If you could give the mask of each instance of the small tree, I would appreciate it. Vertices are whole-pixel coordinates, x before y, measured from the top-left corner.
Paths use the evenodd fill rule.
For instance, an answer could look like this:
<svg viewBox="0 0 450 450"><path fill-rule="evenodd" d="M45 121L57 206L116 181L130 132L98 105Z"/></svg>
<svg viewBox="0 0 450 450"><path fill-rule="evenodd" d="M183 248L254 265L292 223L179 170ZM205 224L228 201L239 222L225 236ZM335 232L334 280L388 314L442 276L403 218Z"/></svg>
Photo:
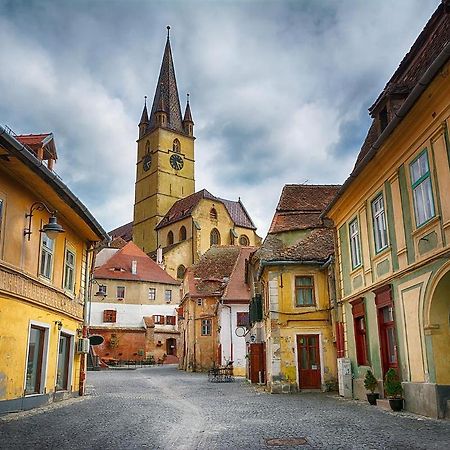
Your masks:
<svg viewBox="0 0 450 450"><path fill-rule="evenodd" d="M374 376L371 370L367 370L364 381L364 387L368 390L373 394L377 388L378 386L377 380Z"/></svg>
<svg viewBox="0 0 450 450"><path fill-rule="evenodd" d="M401 398L402 396L403 389L396 370L391 367L387 372L385 376L384 383L384 388L388 397L393 398Z"/></svg>

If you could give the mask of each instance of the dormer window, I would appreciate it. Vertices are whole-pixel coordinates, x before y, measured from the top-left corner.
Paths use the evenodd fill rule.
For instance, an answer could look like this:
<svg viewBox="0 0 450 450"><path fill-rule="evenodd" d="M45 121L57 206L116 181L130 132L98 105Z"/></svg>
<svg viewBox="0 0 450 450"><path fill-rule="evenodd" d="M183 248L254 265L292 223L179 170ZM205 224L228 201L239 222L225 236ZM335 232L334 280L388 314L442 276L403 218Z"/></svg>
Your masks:
<svg viewBox="0 0 450 450"><path fill-rule="evenodd" d="M388 124L388 115L387 106L385 105L380 111L378 115L380 130L380 134L382 133L387 126Z"/></svg>

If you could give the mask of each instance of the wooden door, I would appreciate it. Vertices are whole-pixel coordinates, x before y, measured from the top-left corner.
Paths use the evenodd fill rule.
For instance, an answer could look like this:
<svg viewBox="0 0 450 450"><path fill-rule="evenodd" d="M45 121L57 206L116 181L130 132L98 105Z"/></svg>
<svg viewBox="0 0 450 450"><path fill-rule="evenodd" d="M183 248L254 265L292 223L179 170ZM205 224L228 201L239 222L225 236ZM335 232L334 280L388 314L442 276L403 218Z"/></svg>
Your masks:
<svg viewBox="0 0 450 450"><path fill-rule="evenodd" d="M321 373L319 343L319 334L309 334L307 335L297 335L297 342L298 371L299 381L299 389L321 389Z"/></svg>
<svg viewBox="0 0 450 450"><path fill-rule="evenodd" d="M383 375L385 375L389 368L398 368L396 333L395 324L393 314L393 306L386 306L378 309L378 317L380 341L381 356L382 358Z"/></svg>
<svg viewBox="0 0 450 450"><path fill-rule="evenodd" d="M250 379L252 383L265 383L265 343L253 343L249 345L249 358L250 356L249 365Z"/></svg>

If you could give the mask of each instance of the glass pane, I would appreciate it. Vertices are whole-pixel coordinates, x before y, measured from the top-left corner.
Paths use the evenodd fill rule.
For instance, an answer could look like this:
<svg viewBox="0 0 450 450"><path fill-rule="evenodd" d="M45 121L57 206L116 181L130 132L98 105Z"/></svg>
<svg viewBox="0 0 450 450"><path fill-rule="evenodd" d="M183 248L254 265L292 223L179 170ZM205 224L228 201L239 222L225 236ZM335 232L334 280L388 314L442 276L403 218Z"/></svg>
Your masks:
<svg viewBox="0 0 450 450"><path fill-rule="evenodd" d="M301 356L300 354L301 360L301 366L303 369L307 369L309 368L308 361L307 348L305 347L301 347L300 350Z"/></svg>
<svg viewBox="0 0 450 450"><path fill-rule="evenodd" d="M40 362L42 358L42 339L44 331L40 329L35 328L31 328L30 333L28 353L27 367L26 378L26 393L38 393L40 388Z"/></svg>
<svg viewBox="0 0 450 450"><path fill-rule="evenodd" d="M314 347L310 347L309 350L309 366L310 370L312 367L310 366L314 365L317 365L316 356L316 351Z"/></svg>
<svg viewBox="0 0 450 450"><path fill-rule="evenodd" d="M296 285L299 286L312 286L312 278L310 277L296 277Z"/></svg>
<svg viewBox="0 0 450 450"><path fill-rule="evenodd" d="M396 349L396 343L394 329L393 327L390 327L386 329L387 344L388 350L388 359L390 364L394 364L397 362Z"/></svg>
<svg viewBox="0 0 450 450"><path fill-rule="evenodd" d="M297 306L313 305L314 304L313 299L313 293L312 289L304 288L300 288L302 289L297 289Z"/></svg>
<svg viewBox="0 0 450 450"><path fill-rule="evenodd" d="M70 346L70 338L62 334L60 337L59 351L58 360L57 374L56 389L67 389L68 375L69 352Z"/></svg>

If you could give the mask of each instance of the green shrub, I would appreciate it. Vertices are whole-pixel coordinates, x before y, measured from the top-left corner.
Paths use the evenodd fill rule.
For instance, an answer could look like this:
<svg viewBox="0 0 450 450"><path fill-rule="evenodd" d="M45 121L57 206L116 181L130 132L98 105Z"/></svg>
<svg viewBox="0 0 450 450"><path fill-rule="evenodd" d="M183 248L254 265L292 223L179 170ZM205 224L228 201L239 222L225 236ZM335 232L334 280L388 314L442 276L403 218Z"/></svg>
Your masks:
<svg viewBox="0 0 450 450"><path fill-rule="evenodd" d="M399 377L396 370L391 367L387 372L385 376L384 383L384 388L388 397L395 398L401 398L403 390Z"/></svg>
<svg viewBox="0 0 450 450"><path fill-rule="evenodd" d="M378 386L377 380L374 376L371 370L367 370L364 381L364 387L372 393L374 393Z"/></svg>

